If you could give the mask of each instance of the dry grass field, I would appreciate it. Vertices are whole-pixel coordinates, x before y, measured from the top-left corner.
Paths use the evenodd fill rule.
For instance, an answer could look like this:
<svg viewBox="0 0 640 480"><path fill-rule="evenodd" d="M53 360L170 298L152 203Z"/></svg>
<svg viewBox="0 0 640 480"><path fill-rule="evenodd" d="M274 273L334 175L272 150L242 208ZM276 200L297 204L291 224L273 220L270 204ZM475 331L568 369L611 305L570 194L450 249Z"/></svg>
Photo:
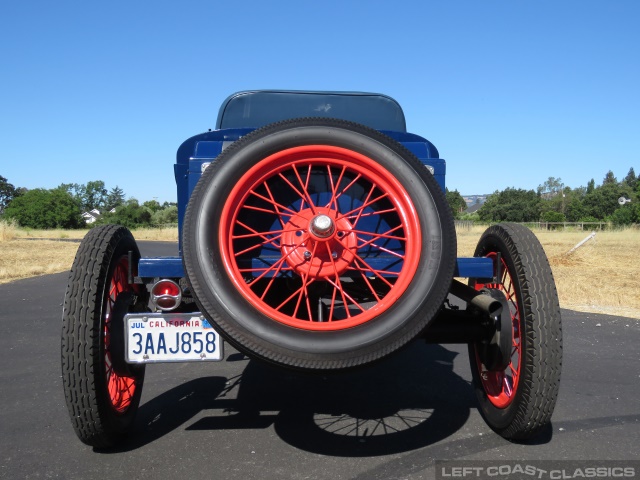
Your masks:
<svg viewBox="0 0 640 480"><path fill-rule="evenodd" d="M23 278L66 271L70 268L81 240L88 230L40 230L20 229L10 224L0 221L0 284ZM178 237L177 227L163 229L139 229L133 232L134 236L137 240L172 241L177 241Z"/></svg>
<svg viewBox="0 0 640 480"><path fill-rule="evenodd" d="M640 319L640 263L638 259L640 252L640 229L599 232L582 247L570 255L566 253L590 233L582 231L554 231L538 230L534 231L544 247L553 270L562 307L580 311L615 314ZM0 222L0 283L33 276L69 270L79 243L65 240L82 238L87 231L69 231L59 230L47 231L25 230ZM485 227L458 230L458 256L472 256L477 242ZM177 228L169 229L142 229L132 232L137 240L177 241Z"/></svg>
<svg viewBox="0 0 640 480"><path fill-rule="evenodd" d="M640 230L635 229L596 232L596 236L571 254L567 254L572 248L592 232L586 231L561 231L533 230L546 252L553 271L562 307L578 311L615 314L640 319L640 263L638 259L640 252ZM458 234L458 256L472 256L476 245L485 227L474 227L470 229L459 229Z"/></svg>
<svg viewBox="0 0 640 480"><path fill-rule="evenodd" d="M25 229L14 227L5 223L0 222L0 242L5 235L8 239L43 239L66 240L70 239L77 240L81 240L89 230L65 230L59 229L47 230ZM134 231L134 235L137 240L168 241L178 241L178 233L177 228L142 228Z"/></svg>

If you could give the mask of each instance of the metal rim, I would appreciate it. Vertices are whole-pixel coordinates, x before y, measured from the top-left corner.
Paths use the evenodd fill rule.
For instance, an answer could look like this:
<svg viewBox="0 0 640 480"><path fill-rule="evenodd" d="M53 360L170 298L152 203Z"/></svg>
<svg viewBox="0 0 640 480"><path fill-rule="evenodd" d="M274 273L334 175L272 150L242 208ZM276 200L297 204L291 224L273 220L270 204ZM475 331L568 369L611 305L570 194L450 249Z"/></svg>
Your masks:
<svg viewBox="0 0 640 480"><path fill-rule="evenodd" d="M125 413L131 404L137 386L135 377L122 376L115 372L111 355L110 345L111 337L111 312L113 311L118 295L126 291L131 291L132 287L128 283L128 260L125 255L117 261L108 284L108 290L105 295L103 331L104 335L104 357L105 377L108 395L111 407L118 413Z"/></svg>
<svg viewBox="0 0 640 480"><path fill-rule="evenodd" d="M304 330L343 330L371 321L390 308L409 286L417 270L423 240L418 214L408 193L392 173L371 158L345 148L326 145L309 145L282 150L260 160L235 183L222 210L219 231L220 252L226 271L237 289L256 309L274 321ZM269 260L261 260L264 265L243 264L243 260L262 250L267 251ZM367 260L379 255L392 260L389 268L372 266ZM286 296L276 295L275 280L286 278ZM324 298L316 293L321 290L325 292Z"/></svg>
<svg viewBox="0 0 640 480"><path fill-rule="evenodd" d="M475 284L475 288L479 290L483 288L498 289L504 293L508 303L512 321L513 341L511 353L511 361L505 370L497 372L488 371L482 363L477 348L475 355L481 382L488 399L496 408L507 408L513 401L516 394L521 374L522 358L522 323L521 312L516 291L516 287L506 262L500 256L500 266L501 276L500 283ZM499 257L494 251L486 255L494 261L494 271Z"/></svg>

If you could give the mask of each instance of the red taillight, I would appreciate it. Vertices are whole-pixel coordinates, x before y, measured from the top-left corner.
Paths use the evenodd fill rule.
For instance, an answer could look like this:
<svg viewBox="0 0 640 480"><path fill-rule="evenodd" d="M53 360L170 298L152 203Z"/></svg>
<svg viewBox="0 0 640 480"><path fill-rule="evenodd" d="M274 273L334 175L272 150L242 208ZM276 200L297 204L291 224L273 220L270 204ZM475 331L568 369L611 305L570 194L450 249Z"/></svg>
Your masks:
<svg viewBox="0 0 640 480"><path fill-rule="evenodd" d="M151 300L154 305L161 310L166 311L174 310L176 308L180 305L182 297L182 293L178 284L171 280L159 280L152 288L151 293Z"/></svg>

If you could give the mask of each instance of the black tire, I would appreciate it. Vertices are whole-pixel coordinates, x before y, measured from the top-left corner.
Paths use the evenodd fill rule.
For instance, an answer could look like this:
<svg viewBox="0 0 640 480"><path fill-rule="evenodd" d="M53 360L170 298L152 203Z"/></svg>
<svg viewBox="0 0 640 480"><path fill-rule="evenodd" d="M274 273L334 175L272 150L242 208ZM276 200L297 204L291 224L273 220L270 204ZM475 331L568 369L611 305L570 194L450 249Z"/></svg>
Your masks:
<svg viewBox="0 0 640 480"><path fill-rule="evenodd" d="M127 275L129 268L128 252L132 253L132 267L135 273L140 255L135 240L126 228L114 225L94 227L85 237L80 245L71 270L64 300L62 324L62 377L66 403L74 430L82 442L93 447L104 448L115 446L132 427L139 404L144 378L144 366L127 367L123 358L116 358L124 355L123 338L123 316L132 309L138 297L137 305L143 304L144 294L137 297L134 286L127 283ZM117 333L108 333L116 326Z"/></svg>
<svg viewBox="0 0 640 480"><path fill-rule="evenodd" d="M199 306L214 323L227 341L248 354L282 365L304 369L335 369L351 367L376 360L396 350L418 335L433 318L446 298L453 275L456 256L456 240L452 216L442 191L433 177L419 160L401 145L385 135L361 125L334 119L306 118L275 123L253 132L228 147L205 172L192 193L185 216L183 232L183 246L185 270ZM226 211L238 212L244 205L234 210L233 204L238 187L250 173L274 155L293 149L319 145L323 149L339 148L349 152L353 157L362 156L373 169L381 169L407 192L416 210L416 222L422 234L415 274L397 301L375 318L349 328L322 331L297 325L284 324L259 308L263 303L253 301L241 292L242 287L227 268L223 256L225 246L219 238L226 227L223 220ZM249 221L262 221L268 214L255 214ZM315 314L306 302L310 321ZM322 182L334 182L331 172ZM341 212L336 202L336 226ZM282 168L289 168L289 164L283 161ZM306 183L312 174L310 165ZM323 308L319 297L318 310ZM343 178L335 175L337 183ZM283 282L280 288L288 288Z"/></svg>
<svg viewBox="0 0 640 480"><path fill-rule="evenodd" d="M514 343L510 366L503 372L487 371L480 361L480 348L469 344L469 352L474 388L479 402L480 412L489 426L506 439L523 440L533 437L549 424L556 402L560 382L562 358L562 339L561 316L557 293L551 269L543 249L536 237L529 229L521 225L504 223L492 226L483 233L475 252L475 257L491 256L494 260L494 269L500 265L501 277L500 283L482 284L480 280L470 282L478 289L483 287L498 288L506 293L512 316ZM498 263L498 253L502 260Z"/></svg>

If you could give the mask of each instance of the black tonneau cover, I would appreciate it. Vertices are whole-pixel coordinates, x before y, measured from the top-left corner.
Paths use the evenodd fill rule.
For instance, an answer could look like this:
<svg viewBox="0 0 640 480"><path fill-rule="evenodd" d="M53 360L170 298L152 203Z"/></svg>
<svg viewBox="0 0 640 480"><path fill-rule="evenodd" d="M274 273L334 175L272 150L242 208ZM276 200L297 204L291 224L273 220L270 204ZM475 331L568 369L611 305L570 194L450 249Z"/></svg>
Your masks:
<svg viewBox="0 0 640 480"><path fill-rule="evenodd" d="M274 122L293 118L310 117L332 117L356 122L378 130L406 132L405 118L401 107L393 98L381 94L358 92L331 92L259 90L255 91L244 91L233 94L225 100L220 108L215 129L240 128L258 128Z"/></svg>

